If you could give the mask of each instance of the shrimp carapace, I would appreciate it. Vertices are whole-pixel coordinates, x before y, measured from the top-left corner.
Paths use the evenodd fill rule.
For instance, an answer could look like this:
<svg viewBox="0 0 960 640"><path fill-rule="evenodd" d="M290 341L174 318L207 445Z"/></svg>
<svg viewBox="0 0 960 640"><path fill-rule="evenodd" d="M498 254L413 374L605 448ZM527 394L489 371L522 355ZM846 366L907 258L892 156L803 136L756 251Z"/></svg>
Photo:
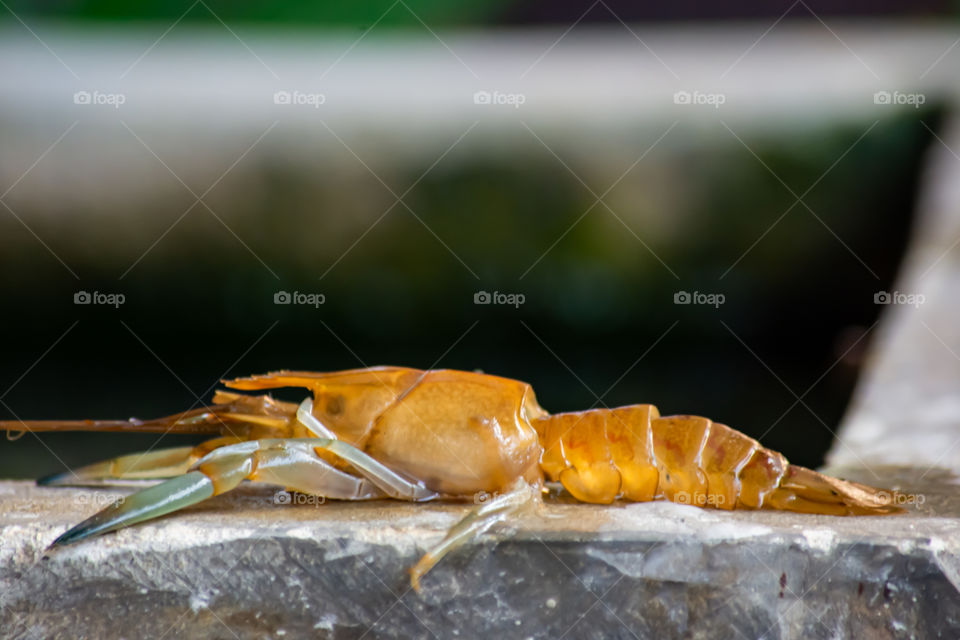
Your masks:
<svg viewBox="0 0 960 640"><path fill-rule="evenodd" d="M339 439L361 450L395 470L420 479L432 490L452 496L469 497L478 492L501 492L517 478L537 479L540 448L531 420L547 414L537 403L531 385L512 379L478 373L452 370L423 370L395 367L375 367L328 374L301 372L281 372L226 381L227 386L244 391L294 386L308 388L313 394L313 415Z"/></svg>

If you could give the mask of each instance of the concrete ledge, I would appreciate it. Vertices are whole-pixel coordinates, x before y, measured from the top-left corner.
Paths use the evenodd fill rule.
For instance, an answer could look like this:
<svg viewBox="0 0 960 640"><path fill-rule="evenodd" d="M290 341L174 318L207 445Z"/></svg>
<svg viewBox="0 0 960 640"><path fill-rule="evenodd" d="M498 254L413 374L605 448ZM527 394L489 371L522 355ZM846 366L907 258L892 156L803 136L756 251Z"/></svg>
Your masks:
<svg viewBox="0 0 960 640"><path fill-rule="evenodd" d="M828 460L831 464L864 466L893 465L960 470L960 325L957 321L957 307L960 296L960 177L955 149L960 148L960 120L953 116L930 149L912 242L897 282L889 293L883 319L871 344L872 353Z"/></svg>
<svg viewBox="0 0 960 640"><path fill-rule="evenodd" d="M384 501L365 503L275 504L273 488L251 485L178 514L43 556L43 550L58 534L112 500L129 494L132 488L39 488L28 482L0 482L0 627L9 638L94 637L330 637L474 637L495 632L510 637L631 638L897 638L951 636L960 626L960 507L947 478L924 477L923 504L908 516L877 518L833 518L766 512L722 512L664 503L597 506L550 502L539 516L525 517L449 557L425 578L421 595L409 590L406 569L472 505L414 505ZM899 484L908 491L912 472L900 472Z"/></svg>

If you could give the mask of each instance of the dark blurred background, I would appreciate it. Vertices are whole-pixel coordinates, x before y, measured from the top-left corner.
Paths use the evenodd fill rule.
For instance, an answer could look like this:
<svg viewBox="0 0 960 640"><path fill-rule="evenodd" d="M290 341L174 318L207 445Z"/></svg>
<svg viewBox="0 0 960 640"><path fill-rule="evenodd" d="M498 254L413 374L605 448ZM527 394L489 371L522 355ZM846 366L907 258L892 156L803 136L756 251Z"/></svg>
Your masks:
<svg viewBox="0 0 960 640"><path fill-rule="evenodd" d="M181 37L202 51L209 33L235 32L235 52L263 75L244 47L283 77L282 65L263 42L287 45L288 27L307 41L334 30L347 46L369 32L346 56L366 56L366 68L390 75L394 38L425 39L444 57L465 32L472 43L465 65L481 64L485 38L506 29L515 43L530 28L549 45L575 22L602 38L605 30L689 33L690 67L701 63L699 33L750 33L732 51L745 50L779 17L790 34L822 29L816 17L839 17L835 27L882 15L949 21L953 7L944 3L675 3L641 7L626 3L409 2L404 4L89 2L10 3L2 25L28 57L1 57L0 133L6 140L0 154L0 217L0 419L153 417L207 402L217 379L283 368L329 370L384 364L482 370L531 382L543 406L552 412L651 401L665 413L698 413L741 429L807 467L820 465L850 397L883 306L873 303L877 291L891 290L909 235L926 151L943 116L932 90L920 108L877 109L868 92L853 108L832 96L790 108L730 100L719 110L690 118L668 99L682 85L665 85L663 113L599 106L565 112L563 99L537 102L538 111L466 119L461 128L410 115L409 131L388 104L353 95L351 106L332 116L265 117L247 129L231 126L231 109L214 114L190 105L150 117L118 109L88 118L67 96L101 85L77 83L103 66L117 77L137 56L110 56L117 41L133 37L132 53L146 50L140 82L151 84L151 61L177 55ZM33 477L129 451L184 443L185 437L107 434L30 434L0 445L0 476ZM207 60L179 59L186 76L206 68L206 91L218 88L218 49ZM122 306L74 304L77 292L123 294ZM524 295L520 306L474 304L479 291ZM324 295L323 305L274 304L280 291ZM828 35L788 45L847 56ZM674 304L679 292L724 296L720 306ZM761 81L744 72L729 91L764 94ZM49 107L50 86L63 87L64 105ZM587 71L601 86L608 70L600 65ZM788 72L803 82L803 55ZM156 41L172 23L186 32ZM504 55L494 38L489 55ZM65 129L68 141L50 146Z"/></svg>
<svg viewBox="0 0 960 640"><path fill-rule="evenodd" d="M521 2L506 0L466 0L453 4L436 0L369 0L353 3L338 3L303 0L285 0L281 2L233 2L226 0L183 1L157 0L130 4L119 0L85 0L34 2L15 0L7 3L12 10L22 15L100 21L156 20L168 22L180 18L186 10L192 8L183 19L189 21L217 21L211 11L222 19L237 22L307 24L325 26L340 24L356 27L365 27L377 20L386 25L418 26L421 19L431 25L446 26L454 25L471 26L514 24L534 25L555 23L567 26L575 22L615 23L620 19L627 21L699 21L711 19L754 19L812 12L822 16L952 16L956 4L939 0L908 2L901 0L883 0L872 2L861 0L786 0L767 2L761 0L709 3L687 0L657 3L636 3L625 0L535 1ZM412 8L384 15L390 7Z"/></svg>

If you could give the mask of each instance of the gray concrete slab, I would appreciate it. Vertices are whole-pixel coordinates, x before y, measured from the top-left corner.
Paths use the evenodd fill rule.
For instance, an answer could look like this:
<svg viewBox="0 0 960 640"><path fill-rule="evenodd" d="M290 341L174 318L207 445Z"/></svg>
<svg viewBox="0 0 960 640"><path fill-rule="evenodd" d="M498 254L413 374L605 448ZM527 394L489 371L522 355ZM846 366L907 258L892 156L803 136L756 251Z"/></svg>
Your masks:
<svg viewBox="0 0 960 640"><path fill-rule="evenodd" d="M960 519L954 486L936 474L923 478L923 503L906 517L834 518L767 512L723 512L665 503L598 506L554 502L451 555L425 577L421 595L410 590L406 569L472 505L416 505L390 502L277 505L273 488L251 485L175 515L45 555L44 548L69 526L132 489L39 488L25 481L0 483L0 628L6 638L80 637L329 637L474 638L493 633L512 638L883 638L950 637L960 628ZM917 490L909 474L897 480L903 490Z"/></svg>

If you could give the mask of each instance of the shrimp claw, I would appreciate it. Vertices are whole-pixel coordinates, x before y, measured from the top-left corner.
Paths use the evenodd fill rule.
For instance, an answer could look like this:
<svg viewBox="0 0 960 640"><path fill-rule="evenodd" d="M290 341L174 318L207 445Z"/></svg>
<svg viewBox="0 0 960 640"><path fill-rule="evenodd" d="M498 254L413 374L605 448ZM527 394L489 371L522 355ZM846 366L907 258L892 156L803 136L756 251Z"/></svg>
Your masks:
<svg viewBox="0 0 960 640"><path fill-rule="evenodd" d="M87 538L168 514L233 489L246 479L268 482L286 486L296 491L335 499L358 500L385 497L415 501L429 500L439 496L419 483L411 482L347 443L325 438L290 438L247 441L217 448L196 462L191 470L184 474L143 490L122 501L113 504L72 528L54 541L51 547L75 543ZM319 456L323 450L333 453L359 472L359 476L337 468Z"/></svg>

